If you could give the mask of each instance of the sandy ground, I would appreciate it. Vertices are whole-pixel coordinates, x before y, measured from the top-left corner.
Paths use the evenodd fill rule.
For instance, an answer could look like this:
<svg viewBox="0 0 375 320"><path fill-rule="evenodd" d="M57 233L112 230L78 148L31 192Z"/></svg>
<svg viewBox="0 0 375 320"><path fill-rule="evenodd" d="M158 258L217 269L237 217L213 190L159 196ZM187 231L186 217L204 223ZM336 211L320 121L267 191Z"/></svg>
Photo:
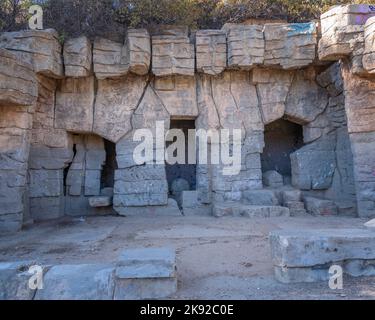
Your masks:
<svg viewBox="0 0 375 320"><path fill-rule="evenodd" d="M279 229L326 228L345 228L362 227L365 220L350 218L278 218L266 219L191 217L166 217L150 218L134 217L130 218L110 216L111 217L94 217L81 219L71 218L35 225L15 235L0 237L0 262L10 261L31 260L49 264L67 264L108 262L115 261L122 250L128 248L169 246L176 249L179 287L178 292L171 299L375 299L375 278L344 278L344 290L331 291L326 283L284 285L279 283L274 279L268 237L270 231Z"/></svg>

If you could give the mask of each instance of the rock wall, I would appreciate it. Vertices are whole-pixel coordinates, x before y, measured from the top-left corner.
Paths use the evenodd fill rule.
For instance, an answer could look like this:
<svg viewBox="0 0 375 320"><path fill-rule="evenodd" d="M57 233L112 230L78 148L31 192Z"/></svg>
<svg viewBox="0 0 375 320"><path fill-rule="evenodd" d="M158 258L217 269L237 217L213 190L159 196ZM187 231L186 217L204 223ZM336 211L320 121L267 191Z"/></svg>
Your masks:
<svg viewBox="0 0 375 320"><path fill-rule="evenodd" d="M165 208L170 205L168 185L164 163L158 163L155 155L161 152L165 145L154 145L154 156L142 164L134 162L133 151L139 143L132 140L136 129L150 128L155 135L158 121L163 121L163 131L169 130L171 120L194 120L196 129L241 129L242 156L239 174L225 176L222 164L198 164L196 168L196 187L198 203L209 207L217 202L244 201L244 192L262 188L265 175L260 159L265 147L264 127L282 118L302 127L304 146L291 155L292 178L284 182L308 196L333 201L339 213L356 214L356 201L360 216L373 216L375 203L375 188L372 164L375 160L371 147L375 130L373 60L373 39L374 13L369 5L336 7L322 16L321 23L246 25L226 24L222 30L200 30L191 36L186 28L160 28L151 34L146 30L129 30L123 43L98 38L92 43L85 36L67 40L62 47L54 30L13 32L0 34L0 151L1 229L17 230L31 218L37 221L57 218L66 214L81 215L99 212L90 209L89 198L112 193L103 189L102 176L107 156L117 160L113 185L113 207L117 213L124 215L136 214L148 207ZM116 145L116 153L109 156L103 139ZM218 147L211 140L209 150Z"/></svg>

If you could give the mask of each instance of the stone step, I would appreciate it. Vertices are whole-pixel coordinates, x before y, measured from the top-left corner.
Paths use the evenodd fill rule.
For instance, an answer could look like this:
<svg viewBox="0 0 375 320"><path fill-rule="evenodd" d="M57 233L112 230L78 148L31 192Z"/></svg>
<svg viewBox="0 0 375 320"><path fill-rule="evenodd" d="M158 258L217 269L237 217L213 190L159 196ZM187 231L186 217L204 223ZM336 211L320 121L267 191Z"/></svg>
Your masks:
<svg viewBox="0 0 375 320"><path fill-rule="evenodd" d="M260 218L283 217L290 217L290 211L288 208L279 206L257 206L245 204L234 202L226 202L224 203L218 203L214 205L213 210L213 215L217 217L232 216L241 216L253 218Z"/></svg>
<svg viewBox="0 0 375 320"><path fill-rule="evenodd" d="M307 211L311 214L317 216L331 216L336 215L338 214L338 210L337 206L333 201L320 199L312 197L304 197L304 200Z"/></svg>
<svg viewBox="0 0 375 320"><path fill-rule="evenodd" d="M327 280L329 277L329 270L331 266L336 265L341 266L344 272L352 276L371 276L375 275L375 232L364 229L337 229L317 230L307 229L305 230L287 230L271 232L270 239L272 258L276 277L279 281L287 283L296 282L310 282Z"/></svg>
<svg viewBox="0 0 375 320"><path fill-rule="evenodd" d="M250 205L259 206L279 206L280 204L279 200L275 191L271 190L250 190L248 191L244 191L243 194L243 201Z"/></svg>

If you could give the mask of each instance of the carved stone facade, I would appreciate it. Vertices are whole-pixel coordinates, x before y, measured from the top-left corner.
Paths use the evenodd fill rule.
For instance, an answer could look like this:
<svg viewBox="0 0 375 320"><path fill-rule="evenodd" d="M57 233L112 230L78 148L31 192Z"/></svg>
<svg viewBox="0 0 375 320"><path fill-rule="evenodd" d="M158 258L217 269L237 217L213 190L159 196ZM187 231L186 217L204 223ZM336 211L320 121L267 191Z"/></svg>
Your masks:
<svg viewBox="0 0 375 320"><path fill-rule="evenodd" d="M375 216L375 138L374 17L375 13L368 4L336 7L322 16L321 23L246 25L227 24L220 30L200 30L192 37L185 28L163 28L151 34L146 30L129 30L123 44L100 38L91 43L86 37L67 40L62 47L54 30L2 33L0 40L0 231L15 231L31 221L42 221L69 215L112 213L123 215L149 213L155 216L179 211L176 201L185 214L195 211L201 214L259 216L283 216L307 210L312 214L348 214L369 217ZM194 180L180 191L182 199L171 199L173 194L167 178L167 164L157 161L157 154L163 152L165 145L154 144L153 157L143 164L136 163L132 155L140 142L132 140L137 129L150 129L155 135L161 130L165 133L175 124L184 121L198 130L241 129L241 162L238 174L224 175L222 164L196 164ZM275 159L273 170L265 172L265 151L276 138L274 153L287 159L290 172L283 173ZM295 136L284 137L284 132L272 133L279 125L296 127ZM299 196L295 199L283 201L280 192ZM211 140L209 144L212 152L218 143ZM321 27L322 35L318 44L318 31ZM189 151L200 153L198 148Z"/></svg>

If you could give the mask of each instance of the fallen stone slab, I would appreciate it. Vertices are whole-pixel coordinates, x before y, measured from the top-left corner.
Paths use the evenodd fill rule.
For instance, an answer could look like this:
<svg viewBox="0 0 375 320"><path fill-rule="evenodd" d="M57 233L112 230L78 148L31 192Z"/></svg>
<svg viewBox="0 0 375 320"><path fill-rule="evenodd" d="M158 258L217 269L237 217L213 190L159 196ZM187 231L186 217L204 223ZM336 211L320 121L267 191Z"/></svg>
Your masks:
<svg viewBox="0 0 375 320"><path fill-rule="evenodd" d="M309 267L348 260L371 260L375 259L375 234L365 229L331 229L321 230L323 229L313 230L287 230L271 232L270 236L272 257L274 266L285 267Z"/></svg>
<svg viewBox="0 0 375 320"><path fill-rule="evenodd" d="M369 221L364 224L364 226L370 229L375 229L375 219L373 219Z"/></svg>
<svg viewBox="0 0 375 320"><path fill-rule="evenodd" d="M114 267L108 264L82 264L80 265L65 265L53 266L44 277L44 289L38 290L35 296L35 300L113 300L114 284Z"/></svg>
<svg viewBox="0 0 375 320"><path fill-rule="evenodd" d="M115 300L150 299L160 299L168 297L177 291L176 264L176 254L174 250L169 248L141 248L127 250L122 253L118 261L116 271L116 285L114 297Z"/></svg>
<svg viewBox="0 0 375 320"><path fill-rule="evenodd" d="M328 216L337 215L338 213L338 209L336 205L333 201L320 199L312 197L305 197L304 200L306 207L307 210L310 214L318 216Z"/></svg>

